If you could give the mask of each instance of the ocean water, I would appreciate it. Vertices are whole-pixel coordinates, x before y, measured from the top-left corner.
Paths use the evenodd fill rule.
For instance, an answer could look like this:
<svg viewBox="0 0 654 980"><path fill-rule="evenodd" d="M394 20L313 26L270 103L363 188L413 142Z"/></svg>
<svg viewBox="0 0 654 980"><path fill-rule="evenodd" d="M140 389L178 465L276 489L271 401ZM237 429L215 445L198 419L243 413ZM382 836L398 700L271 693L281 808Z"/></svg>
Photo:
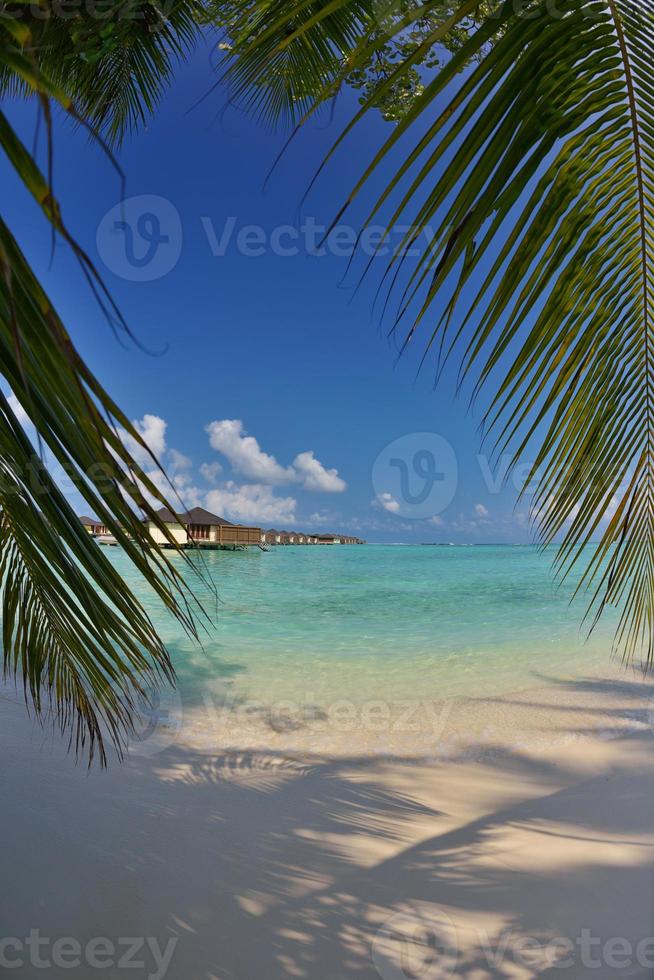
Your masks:
<svg viewBox="0 0 654 980"><path fill-rule="evenodd" d="M570 586L557 584L551 570L552 555L532 547L496 546L457 547L371 545L322 547L282 546L267 552L204 552L198 562L204 576L210 575L219 596L217 601L199 575L187 579L211 616L211 629L200 648L143 588L118 548L106 552L144 602L171 652L178 676L178 698L187 714L235 732L246 723L264 733L266 721L273 735L319 724L319 720L338 715L347 722L347 711L373 705L367 718L374 726L388 709L398 717L401 703L428 700L435 704L462 698L487 699L610 668L612 623L606 620L588 641L582 623L584 602L570 603Z"/></svg>

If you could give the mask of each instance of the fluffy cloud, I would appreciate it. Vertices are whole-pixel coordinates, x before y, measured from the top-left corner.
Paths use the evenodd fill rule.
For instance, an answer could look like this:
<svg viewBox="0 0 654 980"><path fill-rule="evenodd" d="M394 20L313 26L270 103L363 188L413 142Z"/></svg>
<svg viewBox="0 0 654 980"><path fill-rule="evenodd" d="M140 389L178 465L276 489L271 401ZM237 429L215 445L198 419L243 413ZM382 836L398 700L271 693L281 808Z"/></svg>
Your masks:
<svg viewBox="0 0 654 980"><path fill-rule="evenodd" d="M329 523L333 522L329 515L329 514L320 511L312 513L309 517L309 524L314 525L318 525L323 526Z"/></svg>
<svg viewBox="0 0 654 980"><path fill-rule="evenodd" d="M246 435L242 421L235 419L211 422L206 428L212 448L222 453L229 461L234 471L258 482L273 485L285 484L293 482L294 472L291 467L282 467L274 457L262 451L258 441L252 436Z"/></svg>
<svg viewBox="0 0 654 980"><path fill-rule="evenodd" d="M486 518L490 515L487 509L482 503L477 503L474 508L474 511L477 516L481 518Z"/></svg>
<svg viewBox="0 0 654 980"><path fill-rule="evenodd" d="M256 438L247 434L242 421L238 419L212 421L206 428L212 448L222 453L227 459L235 472L260 484L266 484L271 486L297 484L308 491L335 493L343 492L348 486L335 469L328 469L316 458L314 452L310 450L299 453L290 466L282 466L275 457L263 451Z"/></svg>
<svg viewBox="0 0 654 980"><path fill-rule="evenodd" d="M385 510L391 513L397 513L400 509L400 504L389 492L378 494L373 503L373 505L381 506Z"/></svg>
<svg viewBox="0 0 654 980"><path fill-rule="evenodd" d="M176 492L186 508L201 506L203 502L204 491L195 485L191 474L184 472L173 474L171 481Z"/></svg>
<svg viewBox="0 0 654 980"><path fill-rule="evenodd" d="M175 509L183 510L202 505L204 491L194 484L192 475L185 471L175 473L169 470L167 476L159 469L152 468L144 471L149 479L155 486L171 503ZM153 506L160 507L160 502L149 493L141 483L141 489L144 495Z"/></svg>
<svg viewBox="0 0 654 980"><path fill-rule="evenodd" d="M192 463L191 459L182 453L172 447L168 454L167 468L173 472L177 472L190 469L192 467Z"/></svg>
<svg viewBox="0 0 654 980"><path fill-rule="evenodd" d="M133 425L144 441L147 447L157 460L161 459L166 450L166 437L167 422L158 416L146 413L141 420L133 420ZM139 465L144 467L152 462L150 455L128 434L124 433L122 437L125 444Z"/></svg>
<svg viewBox="0 0 654 980"><path fill-rule="evenodd" d="M218 476L222 471L222 467L219 462L216 461L211 463L202 463L199 468L200 473L207 483L214 484L216 481Z"/></svg>
<svg viewBox="0 0 654 980"><path fill-rule="evenodd" d="M160 457L166 449L166 444L165 435L167 427L167 422L160 417L155 415L146 413L141 420L135 420L134 424L145 442L156 457Z"/></svg>
<svg viewBox="0 0 654 980"><path fill-rule="evenodd" d="M297 502L293 496L276 497L272 487L282 484L295 484L307 490L334 493L343 491L347 486L335 469L328 469L309 451L299 453L291 466L281 466L273 456L263 452L257 440L246 432L241 420L216 420L206 427L211 445L228 459L234 471L253 481L240 486L232 480L218 486L217 481L222 469L220 461L206 462L199 467L199 474L212 489L197 487L192 461L180 451L168 447L166 442L167 422L157 415L147 413L132 423L151 451L167 472L172 487L164 475L152 463L152 458L133 438L123 431L121 436L126 446L154 484L175 505L182 507L204 506L237 522L264 524L292 525L297 523L296 514Z"/></svg>
<svg viewBox="0 0 654 980"><path fill-rule="evenodd" d="M297 455L292 464L296 472L298 481L305 490L333 493L343 492L347 486L344 480L340 478L336 469L328 469L317 459L312 451L306 451Z"/></svg>
<svg viewBox="0 0 654 980"><path fill-rule="evenodd" d="M203 501L203 491L194 484L191 459L177 449L167 447L166 438L167 422L157 415L146 413L141 419L133 420L133 424L157 460L165 470L167 475L153 465L152 457L129 434L122 430L120 436L126 447L154 485L177 509L183 509L201 505ZM142 491L151 504L158 507L159 503L142 485Z"/></svg>
<svg viewBox="0 0 654 980"><path fill-rule="evenodd" d="M275 525L289 525L297 523L295 513L297 502L293 497L276 497L270 486L259 484L248 484L240 486L229 480L223 487L209 491L206 496L206 505L208 509L235 522L252 522L266 526Z"/></svg>

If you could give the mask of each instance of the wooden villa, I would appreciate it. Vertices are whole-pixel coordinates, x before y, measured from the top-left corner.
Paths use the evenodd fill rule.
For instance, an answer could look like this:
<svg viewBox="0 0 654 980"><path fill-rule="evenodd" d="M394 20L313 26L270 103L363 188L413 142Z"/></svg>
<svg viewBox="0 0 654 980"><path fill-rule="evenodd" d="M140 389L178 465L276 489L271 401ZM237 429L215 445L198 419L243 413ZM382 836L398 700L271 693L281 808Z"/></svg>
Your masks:
<svg viewBox="0 0 654 980"><path fill-rule="evenodd" d="M234 550L247 547L262 546L262 528L235 524L200 507L195 507L186 512L176 515L166 508L161 508L157 513L161 521L165 524L179 546L184 547L202 546L211 549L225 549ZM165 548L171 546L161 529L152 521L146 520L150 534L155 544Z"/></svg>
<svg viewBox="0 0 654 980"><path fill-rule="evenodd" d="M264 531L259 527L235 524L201 507L196 507L177 515L165 507L156 512L177 545L182 548L198 546L209 548L234 550L248 547L278 545L361 544L366 543L357 537L338 534L309 534L302 532L281 531L271 528ZM100 543L116 543L105 525L87 516L80 516L80 521L88 533L100 539ZM161 528L152 520L144 519L146 525L154 544L163 547L173 547Z"/></svg>
<svg viewBox="0 0 654 980"><path fill-rule="evenodd" d="M361 539L353 536L340 534L319 534L314 537L317 544L329 545L342 544L350 545L359 544L364 544L365 542Z"/></svg>
<svg viewBox="0 0 654 980"><path fill-rule="evenodd" d="M107 527L101 523L87 516L81 516L80 521L89 534L94 536L107 535L110 533Z"/></svg>
<svg viewBox="0 0 654 980"><path fill-rule="evenodd" d="M272 528L262 532L261 539L262 544L269 545L305 545L328 544L364 544L362 540L354 536L334 534L308 534L304 532L291 532L284 530L280 531Z"/></svg>

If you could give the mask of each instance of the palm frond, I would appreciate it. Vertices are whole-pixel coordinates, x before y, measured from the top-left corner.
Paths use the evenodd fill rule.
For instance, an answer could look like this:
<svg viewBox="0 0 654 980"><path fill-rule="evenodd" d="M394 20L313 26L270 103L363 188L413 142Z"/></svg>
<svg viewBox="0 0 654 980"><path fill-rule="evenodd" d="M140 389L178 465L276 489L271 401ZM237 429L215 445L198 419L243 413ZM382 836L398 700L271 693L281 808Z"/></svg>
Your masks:
<svg viewBox="0 0 654 980"><path fill-rule="evenodd" d="M136 695L156 680L168 682L174 677L171 661L149 618L118 572L85 530L18 421L5 396L0 394L0 577L5 674L21 678L28 701L40 718L51 716L79 750L105 758L107 739L121 752L131 726ZM169 506L163 493L132 457L121 430L147 452L143 439L83 362L5 222L0 217L0 362L3 376L36 429L42 449L59 464L95 514L108 527L152 591L192 636L197 636L200 607L185 587L182 572L152 545L142 516L154 521L173 546L175 542L155 511L158 504ZM76 253L83 272L111 318L126 327L92 263L69 234L50 185L3 115L0 114L0 146L56 233L62 235ZM44 73L29 53L30 33L0 17L0 63L10 67L48 107L51 98L79 119L68 95Z"/></svg>
<svg viewBox="0 0 654 980"><path fill-rule="evenodd" d="M564 575L581 568L579 588L589 588L593 623L608 603L621 609L616 642L623 655L654 663L654 370L653 349L654 205L654 69L651 58L654 12L651 0L565 0L556 6L536 0L518 10L508 1L489 14L450 61L429 79L421 96L370 161L339 214L339 218L393 151L408 144L408 150L365 221L383 219L389 231L398 223L409 227L385 271L399 304L392 326L405 346L426 329L425 348L461 358L461 378L472 377L474 397L485 394L484 426L497 452L512 451L517 459L533 452L534 510L544 543L562 540L556 567ZM471 12L465 4L430 37L432 45ZM430 242L413 266L406 257L427 228ZM338 139L339 146L373 103L369 100ZM256 42L240 50L244 63L256 66ZM404 62L387 83L392 85L411 65ZM599 535L600 543L587 562L587 545ZM369 57L362 47L355 57Z"/></svg>
<svg viewBox="0 0 654 980"><path fill-rule="evenodd" d="M257 0L211 0L207 12L207 18L224 33L224 59L232 101L272 123L282 120L291 123L304 114L327 91L334 93L337 88L336 81L344 76L349 56L376 25L383 5L371 0L354 0L346 4L329 0L293 0L282 5L277 0L262 3Z"/></svg>
<svg viewBox="0 0 654 980"><path fill-rule="evenodd" d="M133 595L77 519L38 456L32 450L5 397L0 395L0 578L2 585L2 632L5 675L20 677L27 699L41 719L51 717L70 738L78 753L87 752L91 763L97 747L103 764L106 760L105 742L108 737L120 751L131 729L136 694L148 683L172 682L173 674L167 653Z"/></svg>
<svg viewBox="0 0 654 980"><path fill-rule="evenodd" d="M409 111L422 88L418 68L439 63L433 52L459 51L468 36L487 12L488 0L467 0L462 7L444 0L422 3L412 0L278 0L261 3L256 0L216 0L208 9L212 22L226 31L225 76L231 85L233 101L268 121L302 122L347 84L364 88L363 113L374 107L395 108L402 92L411 96L399 112L399 118ZM387 52L393 42L403 54ZM483 46L472 55L483 53Z"/></svg>
<svg viewBox="0 0 654 980"><path fill-rule="evenodd" d="M36 8L32 5L8 4L6 20L13 20L23 32L22 51L39 69L41 82L46 79L63 90L75 104L80 117L106 135L110 142L117 143L134 128L145 123L155 109L172 78L174 70L200 36L205 18L202 0L176 0L164 3L153 0L108 0L102 5L79 5L73 18L59 4L41 3ZM34 94L33 84L16 71L13 64L4 65L0 58L0 92L30 97Z"/></svg>

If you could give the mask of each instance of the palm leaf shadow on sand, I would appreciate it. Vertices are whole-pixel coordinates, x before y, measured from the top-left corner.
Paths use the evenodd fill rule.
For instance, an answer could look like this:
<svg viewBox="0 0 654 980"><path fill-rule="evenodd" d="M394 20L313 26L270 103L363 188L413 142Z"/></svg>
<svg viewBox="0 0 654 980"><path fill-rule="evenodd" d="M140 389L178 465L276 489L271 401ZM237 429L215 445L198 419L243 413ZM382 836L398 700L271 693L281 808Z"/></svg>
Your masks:
<svg viewBox="0 0 654 980"><path fill-rule="evenodd" d="M395 980L404 954L405 976L439 977L438 953L449 941L439 930L443 910L454 924L459 950L454 978L615 977L614 966L585 966L575 944L570 967L548 963L538 951L520 949L526 938L546 945L554 937L576 939L587 928L604 940L621 937L634 945L652 934L651 862L654 851L650 814L654 790L654 739L649 735L630 736L625 745L634 763L617 773L582 771L576 763L504 749L460 765L356 756L329 761L319 757L287 758L269 750L205 754L177 744L152 759L133 757L123 768L88 774L57 764L35 751L30 761L37 776L32 797L24 790L24 761L5 764L3 831L8 851L21 857L5 879L0 914L10 935L27 935L36 924L51 935L74 935L82 942L96 935L145 935L179 940L166 980L250 980L254 977L322 979ZM398 911L428 924L426 936L408 948L401 928L395 936ZM53 844L44 863L43 852L29 844L48 835ZM636 686L622 690L636 705L642 694ZM623 975L647 978L653 971L645 966ZM77 885L55 900L63 878ZM84 793L84 828L80 831L79 794ZM474 803L477 790L483 790L484 806Z"/></svg>

